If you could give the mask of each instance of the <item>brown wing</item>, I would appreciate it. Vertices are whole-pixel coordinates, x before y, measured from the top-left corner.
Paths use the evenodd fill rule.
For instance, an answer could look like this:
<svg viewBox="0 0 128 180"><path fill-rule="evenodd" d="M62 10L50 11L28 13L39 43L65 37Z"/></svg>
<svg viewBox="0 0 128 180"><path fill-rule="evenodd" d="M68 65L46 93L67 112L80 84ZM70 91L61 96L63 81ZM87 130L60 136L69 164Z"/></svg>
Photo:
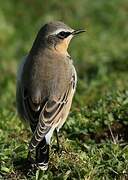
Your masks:
<svg viewBox="0 0 128 180"><path fill-rule="evenodd" d="M48 99L45 103L45 104L42 109L37 112L39 116L39 120L37 124L36 129L33 135L32 139L30 143L30 150L33 150L39 143L43 138L49 131L54 125L54 124L58 123L59 120L65 107L68 102L68 100L71 94L73 89L74 89L74 83L75 82L71 81L66 91L59 100L52 99ZM31 116L31 119L34 120L32 115L30 111L28 111L28 115ZM40 106L41 108L41 105Z"/></svg>

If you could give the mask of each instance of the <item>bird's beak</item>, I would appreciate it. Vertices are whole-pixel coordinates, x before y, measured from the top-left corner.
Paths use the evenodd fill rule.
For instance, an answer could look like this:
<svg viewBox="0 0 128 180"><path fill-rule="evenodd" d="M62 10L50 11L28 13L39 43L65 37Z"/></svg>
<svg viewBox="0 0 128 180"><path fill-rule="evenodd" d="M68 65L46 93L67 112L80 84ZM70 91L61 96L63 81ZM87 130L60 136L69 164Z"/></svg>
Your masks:
<svg viewBox="0 0 128 180"><path fill-rule="evenodd" d="M76 35L87 31L85 30L74 30L72 33L72 35Z"/></svg>

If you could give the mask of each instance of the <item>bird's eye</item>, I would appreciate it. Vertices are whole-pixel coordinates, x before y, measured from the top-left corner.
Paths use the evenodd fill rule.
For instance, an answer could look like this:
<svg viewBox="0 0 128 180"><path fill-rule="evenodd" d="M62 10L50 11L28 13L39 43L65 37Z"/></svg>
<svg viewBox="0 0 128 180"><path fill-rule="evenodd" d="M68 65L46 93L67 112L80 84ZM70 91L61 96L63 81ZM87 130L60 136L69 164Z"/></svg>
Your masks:
<svg viewBox="0 0 128 180"><path fill-rule="evenodd" d="M59 35L57 35L60 39L64 39L65 37L65 33L67 32L61 31L61 32L57 34Z"/></svg>
<svg viewBox="0 0 128 180"><path fill-rule="evenodd" d="M65 36L66 32L63 31L58 34L61 36Z"/></svg>
<svg viewBox="0 0 128 180"><path fill-rule="evenodd" d="M58 38L63 39L67 37L71 34L70 32L60 31L62 32L58 33L57 37L60 37Z"/></svg>

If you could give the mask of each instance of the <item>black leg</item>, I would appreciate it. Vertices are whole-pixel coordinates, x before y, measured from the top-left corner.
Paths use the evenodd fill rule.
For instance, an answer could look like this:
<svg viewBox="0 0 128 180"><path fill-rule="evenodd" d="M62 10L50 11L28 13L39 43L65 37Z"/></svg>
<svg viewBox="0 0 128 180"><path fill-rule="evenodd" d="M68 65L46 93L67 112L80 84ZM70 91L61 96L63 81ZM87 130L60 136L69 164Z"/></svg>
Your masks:
<svg viewBox="0 0 128 180"><path fill-rule="evenodd" d="M34 158L33 156L34 156L32 152L28 151L27 160L30 164L31 162L32 167L35 163Z"/></svg>
<svg viewBox="0 0 128 180"><path fill-rule="evenodd" d="M29 162L31 158L31 154L30 151L28 151L27 159Z"/></svg>
<svg viewBox="0 0 128 180"><path fill-rule="evenodd" d="M59 153L60 149L59 141L57 129L55 129L55 131L57 142L57 150Z"/></svg>

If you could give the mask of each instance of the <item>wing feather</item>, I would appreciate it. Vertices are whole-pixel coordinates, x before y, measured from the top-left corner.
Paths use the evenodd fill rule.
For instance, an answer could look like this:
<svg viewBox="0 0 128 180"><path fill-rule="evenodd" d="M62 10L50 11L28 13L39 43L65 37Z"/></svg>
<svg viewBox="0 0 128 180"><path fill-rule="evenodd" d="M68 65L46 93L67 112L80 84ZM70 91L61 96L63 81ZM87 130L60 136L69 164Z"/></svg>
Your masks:
<svg viewBox="0 0 128 180"><path fill-rule="evenodd" d="M67 103L73 88L73 84L72 81L71 81L66 91L63 95L58 101L53 99L54 100L49 99L44 106L41 112L40 111L39 120L37 126L29 146L30 150L33 150L39 143L42 139L49 131L55 124L57 124L61 117L63 111Z"/></svg>
<svg viewBox="0 0 128 180"><path fill-rule="evenodd" d="M76 86L76 81L75 76L76 78L76 73L74 67L73 68L73 74L70 82L65 93L58 99L58 97L51 98L47 97L46 98L43 102L34 103L32 100L32 99L26 89L25 90L21 83L21 78L24 64L26 60L26 58L25 58L20 68L19 74L17 78L17 98L18 110L24 119L27 119L30 123L31 128L33 132L33 137L30 143L30 148L31 150L36 147L39 143L50 130L60 119L65 108L67 103L71 96L71 94L74 90Z"/></svg>

